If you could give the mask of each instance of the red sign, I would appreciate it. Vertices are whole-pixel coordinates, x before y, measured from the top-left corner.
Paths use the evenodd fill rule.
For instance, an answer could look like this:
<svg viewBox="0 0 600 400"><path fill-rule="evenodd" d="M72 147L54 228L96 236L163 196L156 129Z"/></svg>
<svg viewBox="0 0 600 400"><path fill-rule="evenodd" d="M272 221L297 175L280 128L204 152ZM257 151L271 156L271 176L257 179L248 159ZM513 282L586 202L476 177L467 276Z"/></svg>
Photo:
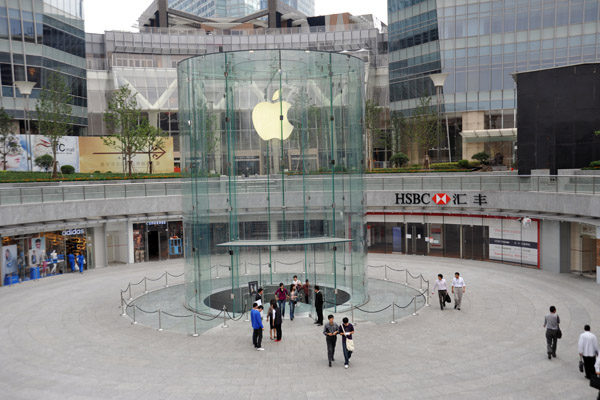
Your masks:
<svg viewBox="0 0 600 400"><path fill-rule="evenodd" d="M451 199L447 194L443 193L438 193L433 196L433 202L438 205L446 205Z"/></svg>

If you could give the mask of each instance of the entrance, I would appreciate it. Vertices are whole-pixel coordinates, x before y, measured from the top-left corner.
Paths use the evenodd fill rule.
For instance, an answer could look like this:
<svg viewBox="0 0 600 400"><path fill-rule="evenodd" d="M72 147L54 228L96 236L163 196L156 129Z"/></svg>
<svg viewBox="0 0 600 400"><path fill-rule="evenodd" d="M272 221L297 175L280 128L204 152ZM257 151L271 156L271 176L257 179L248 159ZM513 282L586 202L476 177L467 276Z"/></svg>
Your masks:
<svg viewBox="0 0 600 400"><path fill-rule="evenodd" d="M148 261L160 261L160 231L148 231Z"/></svg>
<svg viewBox="0 0 600 400"><path fill-rule="evenodd" d="M407 254L421 255L425 255L427 248L425 240L425 225L420 223L407 223Z"/></svg>
<svg viewBox="0 0 600 400"><path fill-rule="evenodd" d="M485 226L472 226L462 225L462 259L483 260L487 260L487 253L486 251L488 247L489 227Z"/></svg>

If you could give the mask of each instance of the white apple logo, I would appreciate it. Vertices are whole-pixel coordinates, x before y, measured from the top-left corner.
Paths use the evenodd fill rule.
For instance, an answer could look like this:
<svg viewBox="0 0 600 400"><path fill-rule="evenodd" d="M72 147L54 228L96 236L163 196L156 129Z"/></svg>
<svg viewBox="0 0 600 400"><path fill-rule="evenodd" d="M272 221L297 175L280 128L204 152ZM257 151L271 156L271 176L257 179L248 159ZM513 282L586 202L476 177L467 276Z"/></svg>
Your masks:
<svg viewBox="0 0 600 400"><path fill-rule="evenodd" d="M287 118L287 114L292 104L284 101L279 102L280 90L277 90L273 95L272 100L277 102L272 103L268 102L261 102L254 107L252 114L252 119L254 127L260 137L265 141L273 139L278 139L285 140L289 138L294 128ZM283 121L280 120L280 115L283 115Z"/></svg>

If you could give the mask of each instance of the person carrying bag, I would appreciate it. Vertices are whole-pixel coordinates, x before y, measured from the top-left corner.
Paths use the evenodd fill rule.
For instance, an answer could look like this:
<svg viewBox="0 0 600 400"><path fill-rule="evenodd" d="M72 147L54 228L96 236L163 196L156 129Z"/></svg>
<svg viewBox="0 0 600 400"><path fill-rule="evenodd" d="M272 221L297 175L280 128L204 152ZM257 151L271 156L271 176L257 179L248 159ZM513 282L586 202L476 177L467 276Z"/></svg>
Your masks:
<svg viewBox="0 0 600 400"><path fill-rule="evenodd" d="M344 317L342 325L339 326L339 331L342 335L342 344L343 352L345 360L345 368L348 369L349 367L349 361L355 348L352 336L354 332L354 328L352 324L350 324L348 318Z"/></svg>

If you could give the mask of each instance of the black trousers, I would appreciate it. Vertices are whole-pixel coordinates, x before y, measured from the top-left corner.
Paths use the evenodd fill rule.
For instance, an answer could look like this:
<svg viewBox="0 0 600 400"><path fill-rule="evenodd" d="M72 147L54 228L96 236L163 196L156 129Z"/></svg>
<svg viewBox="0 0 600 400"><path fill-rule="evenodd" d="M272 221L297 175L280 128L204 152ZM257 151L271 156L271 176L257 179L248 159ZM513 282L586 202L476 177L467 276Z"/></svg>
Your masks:
<svg viewBox="0 0 600 400"><path fill-rule="evenodd" d="M547 329L546 331L547 349L547 353L552 354L552 355L556 354L557 344L558 339L557 334L558 330Z"/></svg>
<svg viewBox="0 0 600 400"><path fill-rule="evenodd" d="M317 318L317 323L322 324L323 324L323 311L322 306L316 308Z"/></svg>
<svg viewBox="0 0 600 400"><path fill-rule="evenodd" d="M328 336L327 335L326 339L328 355L328 361L330 361L330 362L334 360L335 346L336 348L337 337L333 336L334 337Z"/></svg>
<svg viewBox="0 0 600 400"><path fill-rule="evenodd" d="M445 299L447 294L447 290L439 290L438 288L438 294L440 306L442 309L445 308L445 303L446 305Z"/></svg>
<svg viewBox="0 0 600 400"><path fill-rule="evenodd" d="M281 340L282 338L282 326L281 324L277 324L275 325L276 333L276 340Z"/></svg>
<svg viewBox="0 0 600 400"><path fill-rule="evenodd" d="M588 378L593 375L595 374L595 367L596 357L589 357L583 356L584 368L585 376Z"/></svg>
<svg viewBox="0 0 600 400"><path fill-rule="evenodd" d="M253 329L253 343L255 348L260 348L262 343L263 332L262 329Z"/></svg>

